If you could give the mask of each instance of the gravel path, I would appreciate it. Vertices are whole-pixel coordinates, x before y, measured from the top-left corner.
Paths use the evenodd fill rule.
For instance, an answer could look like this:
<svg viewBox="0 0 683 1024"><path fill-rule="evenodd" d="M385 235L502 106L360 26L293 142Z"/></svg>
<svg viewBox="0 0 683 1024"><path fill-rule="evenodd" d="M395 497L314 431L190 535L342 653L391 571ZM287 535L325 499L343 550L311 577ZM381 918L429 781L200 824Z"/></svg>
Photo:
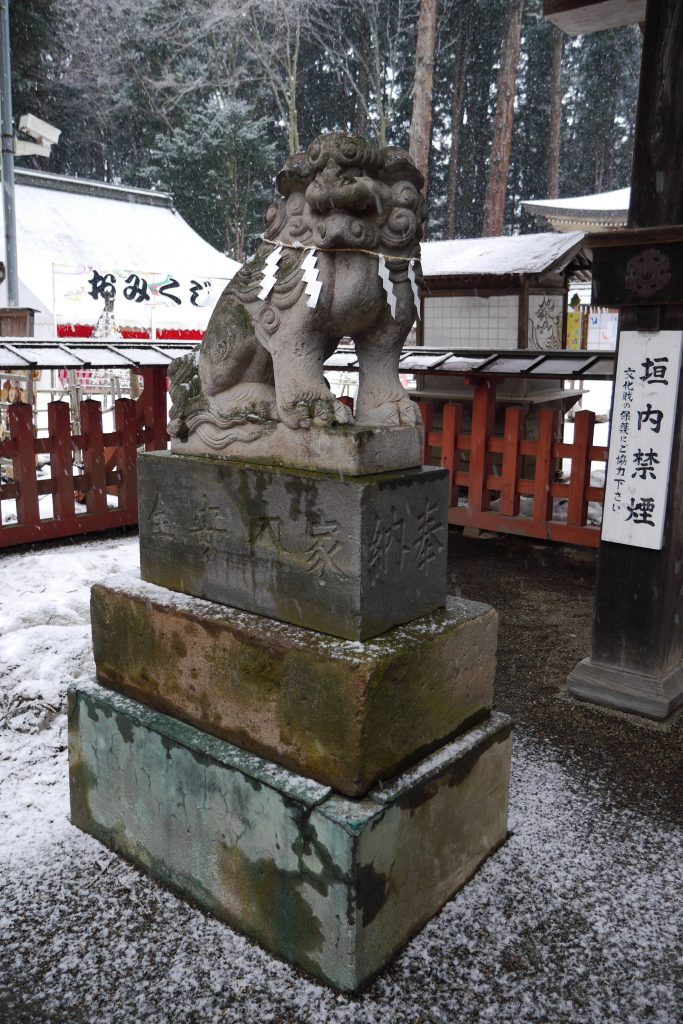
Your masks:
<svg viewBox="0 0 683 1024"><path fill-rule="evenodd" d="M420 1024L484 1022L674 1024L682 1018L680 885L683 839L678 790L683 728L652 728L567 701L560 692L566 672L587 652L595 554L513 540L470 541L451 535L451 590L495 604L501 617L497 705L516 716L509 840L364 994L355 999L337 995L297 973L221 923L181 901L69 824L63 704L65 683L92 673L87 623L87 590L94 580L136 565L136 537L90 541L9 556L4 561L22 587L0 596L5 667L0 692L0 886L0 1021L9 1024L176 1024L295 1022L302 1024Z"/></svg>

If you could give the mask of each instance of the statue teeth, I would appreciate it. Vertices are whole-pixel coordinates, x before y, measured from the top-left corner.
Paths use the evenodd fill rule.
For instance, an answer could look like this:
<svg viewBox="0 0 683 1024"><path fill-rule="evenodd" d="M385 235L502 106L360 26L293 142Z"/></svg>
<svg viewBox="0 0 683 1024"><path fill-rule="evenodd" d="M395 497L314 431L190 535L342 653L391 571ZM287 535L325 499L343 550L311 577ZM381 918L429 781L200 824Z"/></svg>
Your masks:
<svg viewBox="0 0 683 1024"><path fill-rule="evenodd" d="M257 297L263 300L267 298L276 283L278 267L279 261L281 257L283 249L283 245L278 245L265 260L265 269L263 273L262 285Z"/></svg>
<svg viewBox="0 0 683 1024"><path fill-rule="evenodd" d="M420 296L414 268L414 260L410 260L408 267L408 276L413 293L417 316L418 319L421 319L420 310Z"/></svg>
<svg viewBox="0 0 683 1024"><path fill-rule="evenodd" d="M386 294L389 307L393 318L396 319L396 306L397 302L396 297L384 256L379 255L378 260L378 272L383 284L384 290Z"/></svg>
<svg viewBox="0 0 683 1024"><path fill-rule="evenodd" d="M310 308L314 308L317 304L320 292L322 288L322 282L318 280L317 256L315 250L311 249L307 254L301 265L303 272L303 279L306 283L306 287L305 291L309 298L307 304Z"/></svg>

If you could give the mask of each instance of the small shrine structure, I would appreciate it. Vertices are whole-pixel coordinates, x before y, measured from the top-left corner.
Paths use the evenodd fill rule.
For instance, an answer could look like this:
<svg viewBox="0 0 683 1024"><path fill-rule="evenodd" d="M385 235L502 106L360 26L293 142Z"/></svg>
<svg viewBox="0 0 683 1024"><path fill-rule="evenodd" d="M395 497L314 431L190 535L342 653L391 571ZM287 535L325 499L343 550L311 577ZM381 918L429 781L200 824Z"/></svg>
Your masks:
<svg viewBox="0 0 683 1024"><path fill-rule="evenodd" d="M583 232L546 233L428 242L422 246L424 284L417 342L430 347L454 347L491 350L508 349L560 349L565 347L568 279L590 272L590 259L583 250Z"/></svg>

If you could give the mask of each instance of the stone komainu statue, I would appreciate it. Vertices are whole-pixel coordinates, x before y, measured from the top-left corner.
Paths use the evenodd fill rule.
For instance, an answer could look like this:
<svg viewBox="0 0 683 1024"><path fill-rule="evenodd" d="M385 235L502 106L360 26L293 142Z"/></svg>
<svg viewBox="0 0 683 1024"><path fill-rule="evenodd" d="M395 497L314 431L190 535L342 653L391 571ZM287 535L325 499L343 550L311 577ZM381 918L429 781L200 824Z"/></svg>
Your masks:
<svg viewBox="0 0 683 1024"><path fill-rule="evenodd" d="M267 210L264 239L253 259L244 265L219 298L198 354L173 361L170 368L172 406L169 432L180 441L196 430L215 449L259 437L276 420L293 429L351 423L351 411L334 398L323 377L323 364L343 337L350 336L356 344L360 372L355 421L362 425L418 424L420 412L400 384L398 369L401 347L415 319L420 276L419 247L425 215L422 177L405 151L392 147L383 148L354 134L335 132L319 136L306 150L291 157L276 178L281 197Z"/></svg>

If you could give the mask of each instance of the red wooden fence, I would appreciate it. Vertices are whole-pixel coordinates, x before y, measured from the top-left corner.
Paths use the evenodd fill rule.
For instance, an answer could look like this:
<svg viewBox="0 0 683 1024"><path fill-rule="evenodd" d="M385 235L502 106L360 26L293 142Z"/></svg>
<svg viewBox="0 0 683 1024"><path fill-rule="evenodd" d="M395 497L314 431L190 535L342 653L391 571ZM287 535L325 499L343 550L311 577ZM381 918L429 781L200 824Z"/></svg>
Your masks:
<svg viewBox="0 0 683 1024"><path fill-rule="evenodd" d="M463 432L463 407L455 402L443 405L441 430L434 430L434 408L429 402L420 402L425 431L424 464L431 465L437 449L442 467L449 469L451 489L449 522L453 524L593 547L599 545L600 527L587 523L588 502L604 502L604 488L590 486L591 461L607 461L607 447L593 445L595 414L589 411L578 412L575 417L573 443L558 441L558 411L546 408L539 409L537 439L526 439L524 435L526 410L519 407L506 408L502 435L494 435L495 384L484 378L475 380L470 433ZM558 459L571 459L571 471L569 484L555 481ZM553 500L567 499L566 523L553 518ZM520 514L520 499L523 495L532 498L532 515ZM528 478L522 475L524 459L534 459L533 473ZM492 472L493 455L501 456L499 475ZM467 504L459 505L460 489L467 490ZM498 511L490 508L493 499L498 499Z"/></svg>
<svg viewBox="0 0 683 1024"><path fill-rule="evenodd" d="M558 412L540 408L537 439L524 437L526 409L511 406L505 412L503 434L495 434L495 383L485 378L472 378L474 387L470 433L463 431L463 407L451 402L443 405L441 429L434 429L434 408L429 402L420 402L425 430L424 462L431 465L437 452L442 465L449 470L451 489L450 523L550 540L597 547L601 529L587 523L588 501L604 501L604 489L590 486L590 462L607 460L607 448L593 445L594 413L582 411L575 416L573 443L558 442ZM145 385L140 400L120 399L115 403L115 431L103 433L100 403L88 400L81 403L81 434L72 434L68 403L54 401L48 408L48 437L35 439L30 405L22 404L9 408L10 439L0 442L0 457L12 459L14 481L0 486L0 499L16 499L17 521L0 527L0 548L137 523L136 454L140 444L148 450L166 449L166 370L157 367L141 369ZM35 455L49 454L51 477L37 478ZM570 483L555 481L558 459L571 459ZM553 520L553 499L567 498L567 522ZM40 520L39 498L52 495L53 515ZM521 515L520 500L524 496L532 498L532 515ZM83 472L73 466L73 454L82 452ZM522 475L525 460L534 464L531 476ZM117 495L117 508L108 508L107 494ZM467 504L459 505L460 491L467 491ZM494 456L499 456L499 474L493 472ZM498 511L490 509L494 499L499 501ZM76 497L84 499L85 511L76 501Z"/></svg>
<svg viewBox="0 0 683 1024"><path fill-rule="evenodd" d="M31 405L23 403L11 406L8 411L9 438L0 443L0 458L11 459L14 480L0 486L0 498L16 500L17 522L0 526L0 548L136 524L137 520L137 486L136 469L137 447L143 444L146 450L164 450L167 444L166 421L166 369L156 367L140 369L145 387L139 400L120 399L115 402L115 431L104 433L100 402L88 400L80 404L81 433L71 433L70 407L66 402L51 402L48 407L48 437L35 438ZM50 476L39 480L36 470L36 457L39 453L49 455ZM52 495L52 517L40 519L39 499L44 495ZM74 453L82 453L83 472L73 464ZM108 507L108 494L117 496L117 508ZM77 497L84 499L85 509L76 501Z"/></svg>

